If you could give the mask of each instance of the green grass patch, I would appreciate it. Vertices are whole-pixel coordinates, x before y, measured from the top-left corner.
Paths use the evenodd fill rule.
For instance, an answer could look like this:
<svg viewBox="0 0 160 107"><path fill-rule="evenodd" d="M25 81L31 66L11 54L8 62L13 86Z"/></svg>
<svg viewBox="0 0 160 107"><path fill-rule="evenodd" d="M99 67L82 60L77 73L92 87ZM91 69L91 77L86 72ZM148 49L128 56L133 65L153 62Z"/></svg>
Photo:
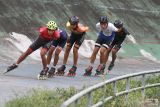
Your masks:
<svg viewBox="0 0 160 107"><path fill-rule="evenodd" d="M73 87L66 89L62 89L58 88L53 90L45 89L34 89L27 93L29 93L29 94L19 97L18 96L10 101L6 103L6 107L60 107L61 104L72 96L80 91L81 90L77 90ZM142 98L141 93L141 91L136 91L136 92L129 93L127 98L125 96L113 97L113 100L109 101L104 104L104 107L144 107ZM114 94L113 84L108 84L108 85L94 91L92 94L93 103L95 104L99 101L103 101L104 99L105 98L109 96L113 96ZM158 99L160 102L160 87L156 87L154 88L150 88L145 90L146 96L145 98L148 99ZM160 82L160 75L153 75L147 77L146 82L148 84ZM85 107L87 106L88 96L83 96L77 104L76 107ZM118 92L123 91L125 91L126 81L122 80L121 79L118 83L117 81L117 86ZM132 87L132 88L141 86L141 78L136 79L130 80L131 85L129 86ZM68 107L75 107L75 105L71 105ZM84 86L83 90L85 88Z"/></svg>
<svg viewBox="0 0 160 107"><path fill-rule="evenodd" d="M60 89L58 88L54 90L42 89L34 89L27 93L29 93L29 94L24 96L18 97L18 96L14 99L6 103L6 107L60 107L60 106L62 103L63 102L72 96L76 93L76 89L71 87L72 88L66 89Z"/></svg>

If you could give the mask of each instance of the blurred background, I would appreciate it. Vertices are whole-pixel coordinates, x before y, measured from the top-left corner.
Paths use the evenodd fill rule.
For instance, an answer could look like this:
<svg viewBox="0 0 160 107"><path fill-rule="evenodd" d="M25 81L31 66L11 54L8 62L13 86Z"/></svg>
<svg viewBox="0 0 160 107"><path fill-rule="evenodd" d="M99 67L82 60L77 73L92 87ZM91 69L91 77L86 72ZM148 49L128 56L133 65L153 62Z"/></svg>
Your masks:
<svg viewBox="0 0 160 107"><path fill-rule="evenodd" d="M96 27L95 26L98 21L98 18L103 15L107 15L111 23L113 23L115 19L119 19L123 21L125 26L131 34L131 36L127 38L123 44L123 46L120 51L118 58L131 58L136 59L142 58L151 60L159 63L160 57L160 52L159 54L160 44L160 1L158 0L97 0L0 0L0 49L1 47L0 54L0 59L2 62L11 61L17 57L18 57L21 52L25 51L32 42L36 39L38 35L38 31L39 27L44 26L48 21L52 20L56 21L59 27L65 29L65 25L68 20L70 16L76 15L80 18L80 22L85 25L89 26L90 29L86 36L86 39L83 44L81 48L80 54L81 56L89 58L92 52L97 35ZM39 56L39 52L36 52L30 57L34 59L40 60ZM63 51L62 54L63 57Z"/></svg>

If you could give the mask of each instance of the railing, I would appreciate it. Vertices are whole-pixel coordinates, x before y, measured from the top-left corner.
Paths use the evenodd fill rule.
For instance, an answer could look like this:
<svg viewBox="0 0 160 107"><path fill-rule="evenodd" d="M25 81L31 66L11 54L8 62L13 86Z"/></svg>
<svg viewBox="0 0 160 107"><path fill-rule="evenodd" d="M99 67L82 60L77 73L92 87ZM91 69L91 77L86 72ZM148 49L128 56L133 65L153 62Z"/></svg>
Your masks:
<svg viewBox="0 0 160 107"><path fill-rule="evenodd" d="M152 70L150 71L146 71L137 73L129 74L110 79L95 85L88 88L76 94L62 104L61 107L67 107L72 104L74 104L74 107L76 107L77 104L81 97L86 96L86 94L88 98L87 102L88 100L86 107L99 107L103 105L103 104L117 96L125 95L126 96L126 100L127 100L128 94L134 91L141 90L142 97L144 98L145 96L145 89L147 88L156 87L160 86L160 83L148 84L145 83L147 73L148 74L156 74L160 73L160 70ZM92 99L92 93L98 89L102 88L106 88L106 85L112 83L113 85L114 91L114 95L103 99L103 102L102 100L96 103L97 104L92 104L93 97ZM130 88L130 79L133 77L139 77L137 76L142 76L141 87ZM118 91L117 88L117 82L120 80L126 80L126 87L125 91L117 92Z"/></svg>

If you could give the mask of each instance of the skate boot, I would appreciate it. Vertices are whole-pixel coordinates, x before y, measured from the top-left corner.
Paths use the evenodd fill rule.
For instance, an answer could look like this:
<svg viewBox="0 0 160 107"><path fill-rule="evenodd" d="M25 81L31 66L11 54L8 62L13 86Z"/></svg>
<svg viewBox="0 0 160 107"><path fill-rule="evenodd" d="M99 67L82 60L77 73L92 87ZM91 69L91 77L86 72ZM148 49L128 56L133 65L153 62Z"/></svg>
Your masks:
<svg viewBox="0 0 160 107"><path fill-rule="evenodd" d="M54 76L55 72L56 69L54 67L50 67L52 68L48 71L47 75L49 79L50 78Z"/></svg>
<svg viewBox="0 0 160 107"><path fill-rule="evenodd" d="M69 71L67 75L67 76L72 77L74 77L76 75L76 71L77 67L76 66L72 66L72 67Z"/></svg>
<svg viewBox="0 0 160 107"><path fill-rule="evenodd" d="M112 70L114 66L114 63L111 62L108 68L108 71Z"/></svg>
<svg viewBox="0 0 160 107"><path fill-rule="evenodd" d="M102 75L104 74L106 65L102 65L101 71Z"/></svg>
<svg viewBox="0 0 160 107"><path fill-rule="evenodd" d="M18 67L18 65L17 64L13 64L9 66L8 67L6 72L4 72L4 74Z"/></svg>
<svg viewBox="0 0 160 107"><path fill-rule="evenodd" d="M101 65L101 64L97 67L95 76L98 75L103 75L105 67L105 65Z"/></svg>
<svg viewBox="0 0 160 107"><path fill-rule="evenodd" d="M64 72L66 68L65 65L62 65L61 67L57 69L56 75L59 76L63 76L65 72Z"/></svg>
<svg viewBox="0 0 160 107"><path fill-rule="evenodd" d="M47 66L46 68L41 71L39 75L38 73L37 79L38 77L38 80L46 80L47 78L47 73L49 69Z"/></svg>
<svg viewBox="0 0 160 107"><path fill-rule="evenodd" d="M84 77L85 76L91 76L93 67L91 66L89 66L89 67L85 69Z"/></svg>

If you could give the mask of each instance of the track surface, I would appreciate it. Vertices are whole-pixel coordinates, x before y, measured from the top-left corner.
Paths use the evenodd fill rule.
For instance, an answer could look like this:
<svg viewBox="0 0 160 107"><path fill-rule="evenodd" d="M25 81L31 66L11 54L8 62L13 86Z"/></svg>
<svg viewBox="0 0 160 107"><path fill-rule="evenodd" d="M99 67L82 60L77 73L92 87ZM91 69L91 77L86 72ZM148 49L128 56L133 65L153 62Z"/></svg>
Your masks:
<svg viewBox="0 0 160 107"><path fill-rule="evenodd" d="M100 77L95 77L94 75L96 67L98 64L98 60L95 64L95 67L93 71L93 73L91 77L87 77L83 76L84 70L86 68L88 60L86 62L85 58L83 61L81 61L77 70L77 74L75 77L59 76L55 76L54 78L50 78L46 80L37 80L37 76L39 72L41 69L41 63L39 62L33 62L29 64L23 63L16 69L4 75L1 74L0 77L0 90L1 94L0 99L0 106L3 107L6 101L10 100L18 95L19 96L26 94L28 94L27 92L32 89L39 88L43 88L52 89L57 87L62 88L67 88L73 86L79 89L85 86L87 87L103 81L104 80ZM106 76L106 79L108 79L112 78L116 76L142 71L147 70L159 69L159 64L157 63L152 63L154 62L143 60L123 59L117 61L115 66L113 70ZM2 73L7 65L6 64L2 64L1 68L2 68L0 72ZM66 72L71 66L69 61L69 65L67 67Z"/></svg>

